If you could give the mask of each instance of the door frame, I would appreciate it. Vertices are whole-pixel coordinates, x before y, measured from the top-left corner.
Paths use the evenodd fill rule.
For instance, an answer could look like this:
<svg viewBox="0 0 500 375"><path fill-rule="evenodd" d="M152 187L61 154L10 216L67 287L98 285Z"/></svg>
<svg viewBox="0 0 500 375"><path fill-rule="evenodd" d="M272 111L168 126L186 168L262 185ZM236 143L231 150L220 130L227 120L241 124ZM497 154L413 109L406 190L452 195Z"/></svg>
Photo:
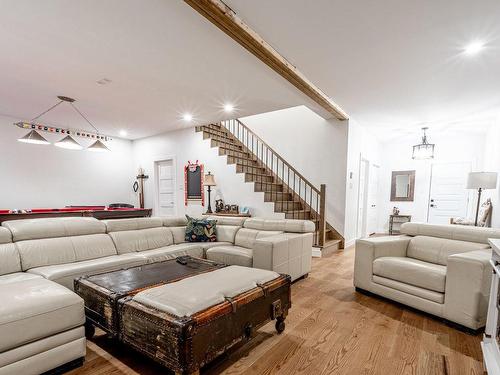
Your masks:
<svg viewBox="0 0 500 375"><path fill-rule="evenodd" d="M427 208L426 222L429 223L430 211L430 203L432 191L432 185L434 169L434 165L439 164L441 165L446 164L454 164L463 163L463 164L467 163L470 167L470 171L472 171L474 162L470 160L463 160L461 161L445 161L441 162L437 161L432 162L430 166L429 181L428 189ZM471 191L470 190L467 194L466 218L470 214L469 209L470 209Z"/></svg>
<svg viewBox="0 0 500 375"><path fill-rule="evenodd" d="M176 155L166 155L164 156L159 156L154 158L152 162L152 168L154 176L154 207L153 216L158 215L159 213L159 184L158 165L159 163L171 160L173 169L173 190L174 212L174 216L176 216L178 207L177 196L177 172Z"/></svg>

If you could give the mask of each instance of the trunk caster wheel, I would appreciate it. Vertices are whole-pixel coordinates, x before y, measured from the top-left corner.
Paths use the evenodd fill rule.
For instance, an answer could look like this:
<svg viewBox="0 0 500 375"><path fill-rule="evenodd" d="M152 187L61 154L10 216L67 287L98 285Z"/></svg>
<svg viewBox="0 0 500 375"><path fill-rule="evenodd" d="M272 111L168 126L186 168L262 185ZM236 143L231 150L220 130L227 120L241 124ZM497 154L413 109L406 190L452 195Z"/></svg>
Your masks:
<svg viewBox="0 0 500 375"><path fill-rule="evenodd" d="M93 324L87 321L84 326L85 330L85 335L86 339L92 339L95 334L95 328Z"/></svg>
<svg viewBox="0 0 500 375"><path fill-rule="evenodd" d="M284 331L286 327L284 318L277 318L275 326L277 332L280 334Z"/></svg>

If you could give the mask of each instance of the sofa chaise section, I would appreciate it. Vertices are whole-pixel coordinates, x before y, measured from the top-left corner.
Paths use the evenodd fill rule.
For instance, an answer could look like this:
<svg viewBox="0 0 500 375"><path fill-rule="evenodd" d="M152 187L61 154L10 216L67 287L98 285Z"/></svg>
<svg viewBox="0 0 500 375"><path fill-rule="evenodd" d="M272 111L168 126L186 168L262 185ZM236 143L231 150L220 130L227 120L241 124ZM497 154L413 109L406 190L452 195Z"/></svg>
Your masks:
<svg viewBox="0 0 500 375"><path fill-rule="evenodd" d="M236 232L233 246L227 245L207 249L207 259L230 264L265 269L290 275L293 281L308 274L311 268L312 234L315 229L312 222L305 220L251 218L244 221L243 227Z"/></svg>
<svg viewBox="0 0 500 375"><path fill-rule="evenodd" d="M485 228L464 227L452 225L437 225L413 223L405 223L400 230L403 235L394 237L377 237L358 240L356 244L354 282L356 288L368 291L396 301L475 330L485 325L491 278L491 267L489 263L491 252L487 238L500 238L500 230Z"/></svg>
<svg viewBox="0 0 500 375"><path fill-rule="evenodd" d="M53 369L73 361L81 360L85 355L86 350L83 325L84 321L83 300L71 291L61 285L45 279L38 275L22 272L20 256L15 245L11 242L11 232L7 229L0 226L0 294L2 302L0 304L0 375L15 374L36 375Z"/></svg>

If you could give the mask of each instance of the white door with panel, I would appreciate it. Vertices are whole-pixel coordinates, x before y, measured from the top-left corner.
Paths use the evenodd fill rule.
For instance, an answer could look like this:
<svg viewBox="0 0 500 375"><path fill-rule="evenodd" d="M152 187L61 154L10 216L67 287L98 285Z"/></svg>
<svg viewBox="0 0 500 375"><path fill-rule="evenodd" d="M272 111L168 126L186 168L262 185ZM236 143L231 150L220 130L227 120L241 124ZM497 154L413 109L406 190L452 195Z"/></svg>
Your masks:
<svg viewBox="0 0 500 375"><path fill-rule="evenodd" d="M431 172L431 182L428 209L428 223L435 224L449 224L450 218L461 217L466 217L468 213L469 197L469 190L466 190L467 175L471 170L471 162L450 162L448 163L436 163L432 165Z"/></svg>
<svg viewBox="0 0 500 375"><path fill-rule="evenodd" d="M155 173L156 181L156 211L155 215L160 216L173 216L176 214L175 195L175 176L174 163L172 159L169 160L159 161L155 163L156 169Z"/></svg>
<svg viewBox="0 0 500 375"><path fill-rule="evenodd" d="M366 225L366 235L376 234L378 230L378 199L379 177L379 171L380 167L374 164L370 164L369 173L368 192L366 214L367 214Z"/></svg>

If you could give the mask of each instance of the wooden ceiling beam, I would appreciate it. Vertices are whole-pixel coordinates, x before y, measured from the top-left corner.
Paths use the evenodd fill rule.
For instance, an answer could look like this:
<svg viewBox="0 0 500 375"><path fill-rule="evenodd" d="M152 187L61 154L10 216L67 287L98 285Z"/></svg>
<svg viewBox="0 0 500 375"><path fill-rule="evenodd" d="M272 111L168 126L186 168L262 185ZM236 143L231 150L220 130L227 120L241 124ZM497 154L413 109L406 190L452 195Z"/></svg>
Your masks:
<svg viewBox="0 0 500 375"><path fill-rule="evenodd" d="M189 5L237 42L302 92L327 111L340 120L346 120L350 117L337 104L315 85L304 76L294 65L289 62L260 36L240 19L233 10L220 0L183 0Z"/></svg>

